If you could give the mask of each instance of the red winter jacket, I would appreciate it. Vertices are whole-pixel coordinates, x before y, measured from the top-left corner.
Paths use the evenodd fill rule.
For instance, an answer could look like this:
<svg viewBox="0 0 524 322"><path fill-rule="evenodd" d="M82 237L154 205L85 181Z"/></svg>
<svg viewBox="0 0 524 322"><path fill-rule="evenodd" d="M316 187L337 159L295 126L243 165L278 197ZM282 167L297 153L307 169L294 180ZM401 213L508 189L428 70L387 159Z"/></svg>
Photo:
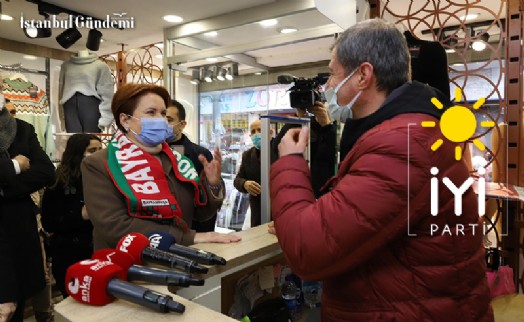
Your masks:
<svg viewBox="0 0 524 322"><path fill-rule="evenodd" d="M284 156L271 166L271 192L272 208L278 239L287 260L293 271L305 280L323 280L322 321L417 321L494 321L485 274L485 266L481 227L477 209L477 198L470 187L463 196L463 212L461 216L455 216L453 195L442 182L443 177L449 177L456 186L460 186L469 176L464 162L454 160L455 144L446 140L437 152L432 152L430 147L438 139L443 137L438 127L421 128L421 121L436 119L426 114L400 114L366 131L356 142L341 164L338 174L327 185L331 190L316 201L313 194L307 162L299 155ZM439 212L437 216L430 215L430 170L433 166L439 168ZM438 226L438 231L431 233L432 224ZM410 134L408 143L408 123L415 123L409 129ZM410 200L408 209L408 190Z"/></svg>

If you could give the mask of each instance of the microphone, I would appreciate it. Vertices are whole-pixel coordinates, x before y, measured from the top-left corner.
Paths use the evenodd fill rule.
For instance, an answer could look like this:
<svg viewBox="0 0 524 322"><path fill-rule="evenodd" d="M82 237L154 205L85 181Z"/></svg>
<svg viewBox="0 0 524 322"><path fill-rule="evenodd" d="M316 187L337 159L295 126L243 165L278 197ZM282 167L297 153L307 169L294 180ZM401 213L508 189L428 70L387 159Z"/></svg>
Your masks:
<svg viewBox="0 0 524 322"><path fill-rule="evenodd" d="M159 312L166 313L171 311L182 313L185 311L185 306L177 302L170 296L155 292L141 286L130 283L121 279L125 274L124 270L117 265L108 261L102 261L89 259L74 264L67 269L66 276L66 291L72 298L82 303L91 305L100 306L111 302L114 298L118 298L126 300L136 304L144 306Z"/></svg>
<svg viewBox="0 0 524 322"><path fill-rule="evenodd" d="M143 260L161 265L168 265L172 268L176 268L189 273L197 273L204 274L208 273L208 268L200 265L194 261L189 260L161 250L149 247L150 242L147 237L139 233L130 233L122 238L117 245L116 249L130 255L134 258L136 264L141 264Z"/></svg>
<svg viewBox="0 0 524 322"><path fill-rule="evenodd" d="M184 287L188 287L191 285L195 285L199 286L204 285L204 280L191 277L191 275L183 273L148 267L139 265L134 265L134 258L128 254L117 250L109 249L102 249L93 253L92 259L97 259L101 261L109 261L114 263L123 269L126 275L123 279L130 281L140 281L163 285L171 285Z"/></svg>
<svg viewBox="0 0 524 322"><path fill-rule="evenodd" d="M282 74L284 75L279 75L277 78L277 82L280 84L290 84L295 82L296 80L297 79L293 76L288 74Z"/></svg>
<svg viewBox="0 0 524 322"><path fill-rule="evenodd" d="M150 242L150 246L165 251L196 261L198 263L208 265L226 265L226 260L212 253L181 245L175 243L175 238L171 234L161 231L154 231L148 234Z"/></svg>

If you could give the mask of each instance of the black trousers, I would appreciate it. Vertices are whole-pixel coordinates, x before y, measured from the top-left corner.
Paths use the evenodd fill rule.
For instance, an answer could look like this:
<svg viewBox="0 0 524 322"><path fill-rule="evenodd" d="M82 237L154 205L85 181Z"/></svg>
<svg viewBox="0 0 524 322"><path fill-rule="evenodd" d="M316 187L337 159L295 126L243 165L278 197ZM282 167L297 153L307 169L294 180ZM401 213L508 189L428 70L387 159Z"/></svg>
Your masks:
<svg viewBox="0 0 524 322"><path fill-rule="evenodd" d="M101 116L99 109L100 100L93 96L87 96L77 92L69 100L64 103L64 112L66 131L69 133L100 133L101 131L98 126L98 123Z"/></svg>

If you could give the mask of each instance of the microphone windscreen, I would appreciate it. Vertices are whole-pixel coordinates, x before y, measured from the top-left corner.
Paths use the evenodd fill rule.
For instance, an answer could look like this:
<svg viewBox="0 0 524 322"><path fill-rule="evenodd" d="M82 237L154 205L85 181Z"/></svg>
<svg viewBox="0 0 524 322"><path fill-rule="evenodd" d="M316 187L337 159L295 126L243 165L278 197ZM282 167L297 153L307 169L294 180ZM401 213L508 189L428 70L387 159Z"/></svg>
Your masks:
<svg viewBox="0 0 524 322"><path fill-rule="evenodd" d="M117 265L122 268L127 275L127 270L128 272L129 267L135 264L134 258L130 255L126 253L113 249L104 249L93 252L91 259L97 259L101 261L109 261ZM127 277L123 279L127 280Z"/></svg>
<svg viewBox="0 0 524 322"><path fill-rule="evenodd" d="M123 278L124 272L122 268L115 264L108 261L102 261L90 259L75 263L68 268L66 274L66 291L72 298L82 303L86 304L99 306L104 305L112 301L113 297L108 294L106 290L109 282L112 278Z"/></svg>
<svg viewBox="0 0 524 322"><path fill-rule="evenodd" d="M176 243L175 237L168 233L161 231L153 231L148 234L148 236L150 243L150 247L157 248L164 251L169 251L169 247L174 244Z"/></svg>
<svg viewBox="0 0 524 322"><path fill-rule="evenodd" d="M295 79L292 75L286 74L282 75L279 75L277 78L277 82L280 84L289 84L293 83Z"/></svg>
<svg viewBox="0 0 524 322"><path fill-rule="evenodd" d="M148 247L150 243L147 237L139 233L130 233L121 238L117 245L116 249L122 252L126 253L130 255L134 258L136 264L142 264L142 252L144 248Z"/></svg>

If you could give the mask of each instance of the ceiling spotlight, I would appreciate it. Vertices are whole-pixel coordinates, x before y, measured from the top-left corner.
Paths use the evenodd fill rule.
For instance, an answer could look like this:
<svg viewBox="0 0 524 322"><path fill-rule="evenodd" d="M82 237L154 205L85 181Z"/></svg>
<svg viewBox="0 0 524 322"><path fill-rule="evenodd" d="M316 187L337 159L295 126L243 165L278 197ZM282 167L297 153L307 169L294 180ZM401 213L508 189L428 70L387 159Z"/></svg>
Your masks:
<svg viewBox="0 0 524 322"><path fill-rule="evenodd" d="M183 22L183 18L180 17L175 15L166 15L162 18L167 22L174 23L179 23Z"/></svg>
<svg viewBox="0 0 524 322"><path fill-rule="evenodd" d="M270 27L275 25L279 22L275 19L266 19L268 20L263 20L258 22L261 26L266 27Z"/></svg>
<svg viewBox="0 0 524 322"><path fill-rule="evenodd" d="M230 81L233 80L233 76L231 70L231 69L229 66L227 69L227 74L226 72L225 78Z"/></svg>
<svg viewBox="0 0 524 322"><path fill-rule="evenodd" d="M211 62L217 62L218 60L218 58L213 57L210 57L206 58L206 61Z"/></svg>
<svg viewBox="0 0 524 322"><path fill-rule="evenodd" d="M225 77L227 73L228 73L226 68L221 68L217 76L217 79L220 81L224 81L226 78Z"/></svg>
<svg viewBox="0 0 524 322"><path fill-rule="evenodd" d="M65 49L67 49L70 47L79 40L82 36L80 32L75 28L69 28L56 37L57 42Z"/></svg>
<svg viewBox="0 0 524 322"><path fill-rule="evenodd" d="M92 51L98 51L100 47L100 45L102 41L102 36L103 36L101 32L95 29L91 29L88 34L88 36L86 44L86 48Z"/></svg>
<svg viewBox="0 0 524 322"><path fill-rule="evenodd" d="M5 21L9 21L13 20L13 17L5 14L0 14L0 20Z"/></svg>
<svg viewBox="0 0 524 322"><path fill-rule="evenodd" d="M298 31L298 29L293 27L284 27L279 30L280 33L285 34L293 33L297 31Z"/></svg>
<svg viewBox="0 0 524 322"><path fill-rule="evenodd" d="M204 80L209 83L210 82L212 82L213 72L212 70L208 69L206 70L205 71L205 75Z"/></svg>
<svg viewBox="0 0 524 322"><path fill-rule="evenodd" d="M476 40L472 43L471 48L476 51L482 51L487 47L487 43L489 39L489 35L488 33L484 33L479 35L477 40Z"/></svg>
<svg viewBox="0 0 524 322"><path fill-rule="evenodd" d="M204 33L205 36L210 37L215 37L219 34L218 33L217 31L212 31Z"/></svg>
<svg viewBox="0 0 524 322"><path fill-rule="evenodd" d="M38 28L33 25L28 26L24 26L23 30L25 34L28 38L46 38L50 37L52 33L50 28L49 27L45 27L46 23L44 26ZM44 16L47 23L48 21L49 23L49 15L41 12L40 14Z"/></svg>
<svg viewBox="0 0 524 322"><path fill-rule="evenodd" d="M200 82L200 73L201 73L199 69L193 69L192 72L192 80L189 82L194 85L198 85Z"/></svg>
<svg viewBox="0 0 524 322"><path fill-rule="evenodd" d="M29 38L46 38L50 37L52 33L50 28L38 28L31 26L23 28L25 35Z"/></svg>

